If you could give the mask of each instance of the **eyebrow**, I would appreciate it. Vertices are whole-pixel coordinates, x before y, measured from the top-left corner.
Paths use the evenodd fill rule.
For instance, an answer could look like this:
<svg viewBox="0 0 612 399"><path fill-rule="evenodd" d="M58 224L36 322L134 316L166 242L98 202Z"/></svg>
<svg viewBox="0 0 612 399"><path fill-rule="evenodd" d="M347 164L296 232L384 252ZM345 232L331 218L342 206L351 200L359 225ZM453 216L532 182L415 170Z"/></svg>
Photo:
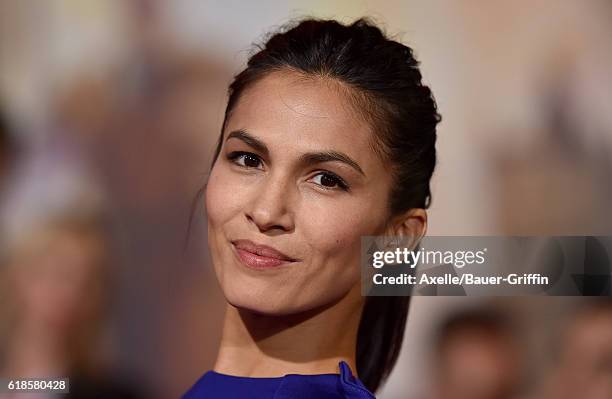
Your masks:
<svg viewBox="0 0 612 399"><path fill-rule="evenodd" d="M304 154L300 157L301 162L307 165L312 164L327 162L340 162L349 165L362 175L365 176L365 174L361 168L358 163L353 160L345 154L339 152L333 151L327 151L323 152L308 153Z"/></svg>
<svg viewBox="0 0 612 399"><path fill-rule="evenodd" d="M228 135L226 141L231 138L235 138L240 140L254 149L259 152L266 157L270 156L269 155L269 150L267 146L260 140L242 129L230 132Z"/></svg>
<svg viewBox="0 0 612 399"><path fill-rule="evenodd" d="M307 165L328 162L341 162L351 167L365 177L365 174L359 164L347 155L337 151L324 151L320 152L314 152L306 153L300 156L300 163ZM240 140L262 154L262 155L269 158L269 148L259 139L242 129L239 129L228 134L226 141L231 138L235 138Z"/></svg>

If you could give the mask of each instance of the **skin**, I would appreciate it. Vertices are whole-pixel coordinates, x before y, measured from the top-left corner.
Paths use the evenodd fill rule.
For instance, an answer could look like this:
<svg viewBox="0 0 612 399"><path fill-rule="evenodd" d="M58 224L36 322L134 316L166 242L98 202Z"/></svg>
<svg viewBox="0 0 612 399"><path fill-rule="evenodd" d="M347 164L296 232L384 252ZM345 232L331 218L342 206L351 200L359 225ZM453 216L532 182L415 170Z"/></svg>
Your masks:
<svg viewBox="0 0 612 399"><path fill-rule="evenodd" d="M290 373L306 374L337 373L339 360L346 360L355 373L356 336L364 298L360 295L360 236L385 234L422 236L426 228L426 212L419 208L391 218L388 212L389 192L393 184L388 165L372 150L372 141L375 137L371 127L359 114L347 97L347 88L329 78L305 76L293 71L276 71L259 80L243 93L227 122L222 149L210 175L206 190L209 247L216 274L228 303L222 340L215 370L225 374L256 377L281 376ZM237 257L231 241L247 239L259 244L271 246L297 261L263 271L246 267ZM342 161L317 158L305 161L306 154L332 152L351 159L354 165ZM331 174L340 178L349 188L344 190ZM253 139L265 146L266 150L252 144Z"/></svg>

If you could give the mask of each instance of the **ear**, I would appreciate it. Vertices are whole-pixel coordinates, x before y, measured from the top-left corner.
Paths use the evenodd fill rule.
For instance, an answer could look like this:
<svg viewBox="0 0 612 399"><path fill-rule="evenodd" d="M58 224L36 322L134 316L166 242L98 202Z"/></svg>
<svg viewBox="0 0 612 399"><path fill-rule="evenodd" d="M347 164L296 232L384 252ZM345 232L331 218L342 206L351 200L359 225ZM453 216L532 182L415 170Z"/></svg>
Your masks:
<svg viewBox="0 0 612 399"><path fill-rule="evenodd" d="M426 232L427 228L427 213L425 209L419 208L413 208L393 218L386 231L386 235L400 238L404 246L414 248L418 242L422 239Z"/></svg>

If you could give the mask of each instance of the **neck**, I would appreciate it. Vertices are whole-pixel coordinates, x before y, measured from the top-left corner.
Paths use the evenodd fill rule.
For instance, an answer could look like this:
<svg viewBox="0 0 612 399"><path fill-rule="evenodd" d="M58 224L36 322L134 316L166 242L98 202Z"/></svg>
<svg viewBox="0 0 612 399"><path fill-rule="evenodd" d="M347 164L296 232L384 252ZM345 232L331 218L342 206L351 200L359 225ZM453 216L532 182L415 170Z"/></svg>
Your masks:
<svg viewBox="0 0 612 399"><path fill-rule="evenodd" d="M354 373L356 373L356 354L357 334L363 302L358 284L351 292L331 306L294 315L284 316L263 315L228 305L226 312L220 348L214 370L224 374L251 377L276 377L288 374L319 374L338 373L338 363L342 360L348 363Z"/></svg>

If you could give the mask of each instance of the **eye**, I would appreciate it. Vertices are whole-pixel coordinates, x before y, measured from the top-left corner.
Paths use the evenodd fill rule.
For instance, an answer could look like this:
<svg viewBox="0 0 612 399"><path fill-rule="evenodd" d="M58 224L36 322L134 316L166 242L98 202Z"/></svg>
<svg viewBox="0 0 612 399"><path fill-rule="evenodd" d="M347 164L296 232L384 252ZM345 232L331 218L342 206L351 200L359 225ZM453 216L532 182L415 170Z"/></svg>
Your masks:
<svg viewBox="0 0 612 399"><path fill-rule="evenodd" d="M234 163L239 166L247 168L257 168L261 166L262 162L261 158L253 153L237 151L232 153L228 154L227 158Z"/></svg>
<svg viewBox="0 0 612 399"><path fill-rule="evenodd" d="M347 183L341 178L333 173L329 172L319 172L313 179L314 183L319 185L326 189L341 189L348 192L349 187Z"/></svg>

